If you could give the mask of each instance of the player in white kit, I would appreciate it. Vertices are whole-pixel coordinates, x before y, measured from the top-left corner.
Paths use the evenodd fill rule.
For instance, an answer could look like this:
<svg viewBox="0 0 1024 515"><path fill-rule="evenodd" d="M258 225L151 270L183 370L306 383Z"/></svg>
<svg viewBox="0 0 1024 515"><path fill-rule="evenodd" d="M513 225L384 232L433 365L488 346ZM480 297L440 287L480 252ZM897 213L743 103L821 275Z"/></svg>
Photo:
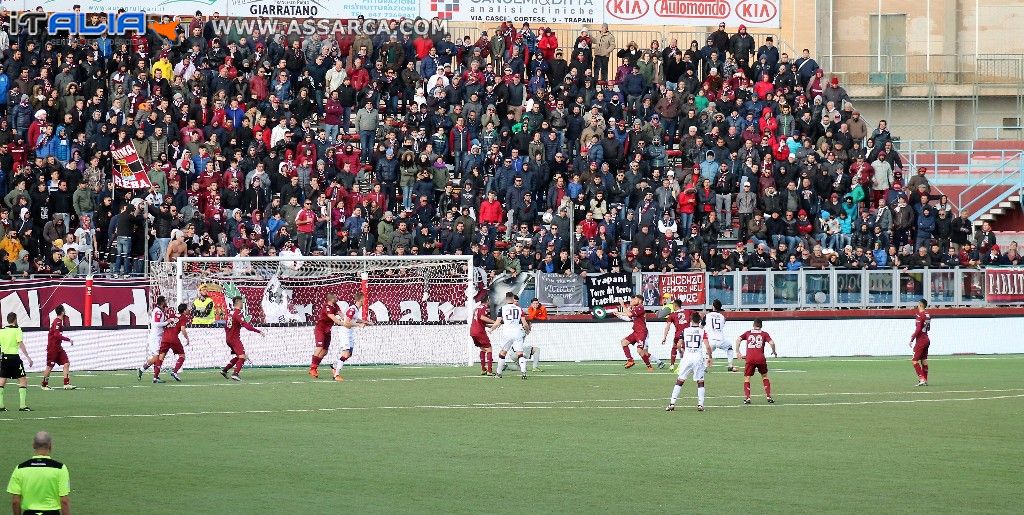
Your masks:
<svg viewBox="0 0 1024 515"><path fill-rule="evenodd" d="M728 372L736 372L733 362L735 353L733 344L725 338L724 331L724 325L726 321L721 302L716 299L713 303L713 311L706 314L704 318L704 328L706 332L707 338L710 343L712 350L718 349L726 351L728 362Z"/></svg>
<svg viewBox="0 0 1024 515"><path fill-rule="evenodd" d="M520 369L522 379L526 380L526 360L524 355L525 337L530 329L530 324L525 318L522 308L518 304L518 296L510 292L506 296L506 303L499 308L499 315L491 327L492 331L500 330L499 361L495 377L501 378L504 369L506 357L510 350L515 352Z"/></svg>
<svg viewBox="0 0 1024 515"><path fill-rule="evenodd" d="M355 340L354 329L365 327L371 323L362 319L362 310L365 299L363 293L357 293L354 298L354 302L345 310L341 326L339 327L340 335L340 341L342 348L339 357L332 370L334 380L340 382L344 380L340 374L345 362L352 356Z"/></svg>
<svg viewBox="0 0 1024 515"><path fill-rule="evenodd" d="M148 341L147 342L146 361L138 369L138 380L140 380L147 369L154 364L158 356L163 333L165 328L173 323L175 319L167 313L166 297L162 296L158 296L156 300L156 305L150 313Z"/></svg>
<svg viewBox="0 0 1024 515"><path fill-rule="evenodd" d="M674 411L683 385L688 376L697 382L698 411L704 411L705 388L704 377L706 369L712 365L712 350L705 330L699 327L700 315L694 312L691 316L690 326L684 329L681 341L681 349L683 353L680 363L680 369L666 411Z"/></svg>

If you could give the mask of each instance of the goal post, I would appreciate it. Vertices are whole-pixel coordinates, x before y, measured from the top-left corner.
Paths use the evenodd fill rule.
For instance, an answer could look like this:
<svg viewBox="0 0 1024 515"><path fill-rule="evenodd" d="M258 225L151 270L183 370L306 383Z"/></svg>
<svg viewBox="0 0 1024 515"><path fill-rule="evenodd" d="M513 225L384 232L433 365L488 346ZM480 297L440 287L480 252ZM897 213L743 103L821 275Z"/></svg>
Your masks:
<svg viewBox="0 0 1024 515"><path fill-rule="evenodd" d="M347 364L444 365L467 365L474 361L468 327L477 289L471 256L287 256L267 257L187 257L154 266L150 277L150 300L162 295L172 308L183 302L191 309L201 295L200 304L212 301L213 311L210 317L197 319L188 329L192 343L186 350L188 367L203 368L222 365L229 357L222 326L227 307L236 296L244 299L244 312L249 321L264 331L265 337L243 330L241 335L250 359L255 366L289 366L308 365L313 349L313 319L329 293L334 293L341 308L347 308L359 292L365 296L363 316L375 324L355 331L355 351ZM342 348L338 335L324 363L332 363Z"/></svg>

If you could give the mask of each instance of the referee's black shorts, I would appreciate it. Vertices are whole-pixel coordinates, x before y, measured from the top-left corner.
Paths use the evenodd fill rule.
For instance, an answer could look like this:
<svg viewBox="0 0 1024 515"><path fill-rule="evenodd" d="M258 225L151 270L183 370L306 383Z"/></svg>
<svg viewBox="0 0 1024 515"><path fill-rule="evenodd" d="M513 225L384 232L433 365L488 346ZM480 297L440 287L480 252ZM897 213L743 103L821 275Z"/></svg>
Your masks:
<svg viewBox="0 0 1024 515"><path fill-rule="evenodd" d="M20 355L2 354L0 357L0 378L11 379L19 379L26 376L24 366Z"/></svg>

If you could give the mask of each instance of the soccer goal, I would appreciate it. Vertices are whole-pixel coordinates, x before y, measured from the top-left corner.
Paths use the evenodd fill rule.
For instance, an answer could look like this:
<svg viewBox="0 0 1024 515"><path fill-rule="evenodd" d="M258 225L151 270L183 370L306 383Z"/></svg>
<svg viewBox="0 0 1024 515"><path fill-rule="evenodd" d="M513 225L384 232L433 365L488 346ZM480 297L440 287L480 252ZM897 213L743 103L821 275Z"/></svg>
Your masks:
<svg viewBox="0 0 1024 515"><path fill-rule="evenodd" d="M357 292L366 296L362 316L375 324L356 331L355 351L349 364L462 365L472 362L469 319L477 286L470 256L282 256L234 258L184 257L172 263L157 263L151 274L150 301L163 294L171 309L184 302L191 311L197 298L199 307L212 304L212 313L203 318L195 311L193 324L188 329L191 339L186 367L199 368L221 366L230 354L224 342L223 320L232 298L243 297L245 316L264 331L264 336L242 330L242 338L254 366L287 366L308 365L313 348L313 318L329 293L334 293L344 310L352 303ZM327 363L341 350L340 339L328 352Z"/></svg>

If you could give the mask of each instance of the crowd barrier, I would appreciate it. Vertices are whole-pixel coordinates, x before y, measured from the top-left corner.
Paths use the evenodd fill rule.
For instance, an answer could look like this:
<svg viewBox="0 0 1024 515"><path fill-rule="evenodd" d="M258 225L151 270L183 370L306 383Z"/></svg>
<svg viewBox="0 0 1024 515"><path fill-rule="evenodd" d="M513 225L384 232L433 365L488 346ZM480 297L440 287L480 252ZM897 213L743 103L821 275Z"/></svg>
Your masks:
<svg viewBox="0 0 1024 515"><path fill-rule="evenodd" d="M910 356L909 342L915 323L908 313L906 318L854 318L819 320L767 320L763 326L777 344L779 357ZM424 364L465 364L475 362L478 355L470 343L466 325L392 325L356 330L355 351L349 365L372 364L419 365ZM617 320L536 323L524 342L540 349L542 362L566 362L623 359L620 342L631 330L631 324ZM1024 325L1024 317L933 317L930 334L932 355L1022 353L1024 346L1016 336ZM145 360L147 331L142 329L66 331L75 345L64 345L74 370L113 370L134 369ZM312 327L268 327L266 338L244 331L242 337L252 364L256 366L308 366L313 346ZM192 344L186 347L186 369L222 367L230 358L224 339L224 330L217 328L191 328L190 332ZM36 362L29 372L41 371L45 355L46 332L26 332L26 345ZM670 347L661 343L665 325L659 320L648 322L650 349L656 358L667 359ZM724 332L731 342L752 326L749 321L727 321ZM337 336L325 363L334 363L342 344ZM724 351L716 351L715 357L725 357Z"/></svg>
<svg viewBox="0 0 1024 515"><path fill-rule="evenodd" d="M909 307L923 298L935 306L981 307L1024 303L1024 268L957 269L888 269L866 270L831 269L805 269L793 271L675 272L631 274L632 288L611 293L596 277L623 276L628 274L590 274L585 278L555 274L537 274L536 295L544 303L555 306L559 311L578 311L625 301L633 294L642 295L646 308L655 309L679 297L687 307L707 307L716 299L729 309L874 308Z"/></svg>

